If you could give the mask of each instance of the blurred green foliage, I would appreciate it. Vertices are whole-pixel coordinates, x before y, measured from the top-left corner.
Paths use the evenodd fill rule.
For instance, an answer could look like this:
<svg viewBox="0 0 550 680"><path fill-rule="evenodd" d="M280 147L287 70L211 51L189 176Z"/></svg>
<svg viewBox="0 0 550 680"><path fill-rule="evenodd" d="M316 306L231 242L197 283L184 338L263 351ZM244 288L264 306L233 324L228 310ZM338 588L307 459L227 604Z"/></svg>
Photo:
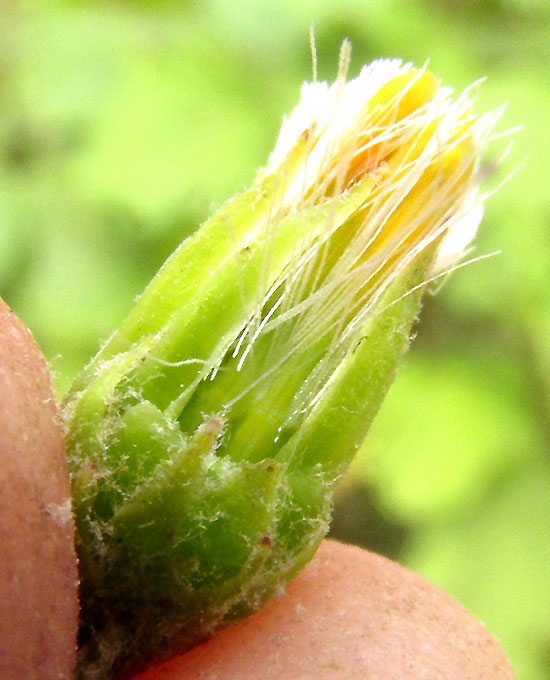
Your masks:
<svg viewBox="0 0 550 680"><path fill-rule="evenodd" d="M382 551L412 567L460 599L499 638L522 680L542 680L550 676L550 199L548 188L550 85L550 5L543 0L304 1L204 0L149 2L18 1L0 3L0 293L31 328L52 364L60 391L127 313L132 301L173 248L226 198L249 183L274 143L282 115L296 104L301 82L311 76L308 25L315 25L320 78L334 78L340 41L348 36L353 42L352 76L373 57L397 56L421 65L429 58L431 70L458 90L485 74L488 78L478 95L480 112L509 103L502 128L522 124L513 152L499 168L495 163L500 148L497 144L486 161L489 190L519 165L519 172L489 201L474 255L501 249L501 254L457 272L438 295L427 300L416 341L365 446L341 490L336 511L335 534Z"/></svg>

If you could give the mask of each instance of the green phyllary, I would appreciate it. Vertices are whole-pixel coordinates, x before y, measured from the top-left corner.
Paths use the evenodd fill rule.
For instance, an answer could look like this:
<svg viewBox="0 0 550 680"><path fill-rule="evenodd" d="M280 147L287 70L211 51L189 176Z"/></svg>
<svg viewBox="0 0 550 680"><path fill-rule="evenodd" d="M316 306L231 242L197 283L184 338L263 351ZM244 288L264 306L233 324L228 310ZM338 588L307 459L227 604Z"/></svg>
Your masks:
<svg viewBox="0 0 550 680"><path fill-rule="evenodd" d="M406 348L422 294L437 267L460 254L472 234L481 204L476 192L480 151L490 134L495 115L475 118L467 92L455 99L430 73L396 61L378 61L363 69L358 78L346 83L343 69L333 86L318 82L304 85L299 106L283 124L274 152L250 189L230 200L169 258L118 330L76 380L64 400L80 564L82 618L79 676L83 678L121 676L145 662L196 643L222 624L255 610L309 561L328 529L333 488L362 442Z"/></svg>

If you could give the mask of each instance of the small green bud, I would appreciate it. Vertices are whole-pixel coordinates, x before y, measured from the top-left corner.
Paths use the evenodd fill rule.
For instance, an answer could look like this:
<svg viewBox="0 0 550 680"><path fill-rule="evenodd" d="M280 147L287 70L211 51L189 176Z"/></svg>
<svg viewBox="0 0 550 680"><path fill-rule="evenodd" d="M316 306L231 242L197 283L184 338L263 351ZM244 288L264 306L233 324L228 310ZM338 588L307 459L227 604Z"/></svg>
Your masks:
<svg viewBox="0 0 550 680"><path fill-rule="evenodd" d="M441 257L464 246L471 236L479 155L495 117L473 118L467 93L456 100L428 73L394 61L380 61L364 68L359 77L345 85L343 72L331 87L323 83L304 84L300 105L285 122L268 166L260 171L251 189L228 202L172 255L136 303L129 316L76 381L64 400L64 415L68 436L80 565L82 617L79 677L83 678L123 675L148 660L194 644L226 622L254 611L303 567L327 532L334 486L361 444L407 346L425 285Z"/></svg>

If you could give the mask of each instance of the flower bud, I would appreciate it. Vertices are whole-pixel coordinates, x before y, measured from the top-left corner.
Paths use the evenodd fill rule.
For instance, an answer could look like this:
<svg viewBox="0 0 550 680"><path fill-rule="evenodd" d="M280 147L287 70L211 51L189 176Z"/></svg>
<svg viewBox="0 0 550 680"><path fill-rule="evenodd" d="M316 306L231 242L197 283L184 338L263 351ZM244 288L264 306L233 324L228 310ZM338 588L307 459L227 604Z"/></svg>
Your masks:
<svg viewBox="0 0 550 680"><path fill-rule="evenodd" d="M443 250L446 264L458 255L448 246L475 232L476 176L480 153L496 117L474 118L467 92L456 99L430 73L396 61L376 61L346 84L342 71L333 86L318 82L304 85L300 103L283 125L274 151L249 190L229 201L171 256L136 303L129 316L76 381L65 399L81 576L82 627L80 676L84 678L124 673L153 657L189 647L229 620L252 612L305 565L327 532L334 485L361 444L407 346L423 290Z"/></svg>

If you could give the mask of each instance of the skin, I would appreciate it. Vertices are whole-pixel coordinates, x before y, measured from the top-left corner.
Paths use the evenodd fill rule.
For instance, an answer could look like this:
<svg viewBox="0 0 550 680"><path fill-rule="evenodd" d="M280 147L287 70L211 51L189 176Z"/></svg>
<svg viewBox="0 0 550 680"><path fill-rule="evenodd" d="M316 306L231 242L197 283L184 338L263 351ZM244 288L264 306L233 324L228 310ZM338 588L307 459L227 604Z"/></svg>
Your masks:
<svg viewBox="0 0 550 680"><path fill-rule="evenodd" d="M279 597L272 599L259 613L224 629L200 646L136 676L135 680L280 679L366 678L373 680L440 678L447 680L513 680L515 675L499 646L483 626L456 601L414 573L390 561L357 548L325 540L315 558ZM63 443L47 366L31 335L5 304L0 301L0 598L0 676L5 680L70 680L75 660L77 620L77 579L72 520L68 511L69 483Z"/></svg>
<svg viewBox="0 0 550 680"><path fill-rule="evenodd" d="M418 680L422 678L453 680L513 680L515 675L500 647L484 627L455 600L413 572L384 558L354 547L326 540L314 559L287 588L285 593L271 601L258 613L223 630L203 644L139 676L134 680L222 680L228 678L235 680L255 679L332 680L342 678L369 680Z"/></svg>
<svg viewBox="0 0 550 680"><path fill-rule="evenodd" d="M70 487L63 439L51 386L50 375L44 359L28 330L0 299L0 677L4 680L58 680L71 678L76 656L77 606L77 571L73 543L73 524L70 509Z"/></svg>

